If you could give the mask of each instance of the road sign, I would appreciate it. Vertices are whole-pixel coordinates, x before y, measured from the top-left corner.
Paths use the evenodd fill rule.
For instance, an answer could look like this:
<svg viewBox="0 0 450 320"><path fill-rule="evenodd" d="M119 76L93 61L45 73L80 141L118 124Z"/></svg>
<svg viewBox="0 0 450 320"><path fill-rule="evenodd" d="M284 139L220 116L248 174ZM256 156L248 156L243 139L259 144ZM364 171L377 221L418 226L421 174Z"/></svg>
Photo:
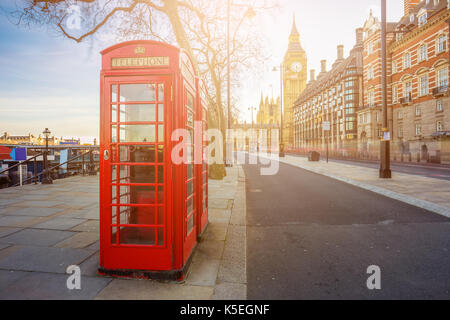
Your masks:
<svg viewBox="0 0 450 320"><path fill-rule="evenodd" d="M328 121L324 121L322 124L323 130L326 131L330 131L330 122Z"/></svg>

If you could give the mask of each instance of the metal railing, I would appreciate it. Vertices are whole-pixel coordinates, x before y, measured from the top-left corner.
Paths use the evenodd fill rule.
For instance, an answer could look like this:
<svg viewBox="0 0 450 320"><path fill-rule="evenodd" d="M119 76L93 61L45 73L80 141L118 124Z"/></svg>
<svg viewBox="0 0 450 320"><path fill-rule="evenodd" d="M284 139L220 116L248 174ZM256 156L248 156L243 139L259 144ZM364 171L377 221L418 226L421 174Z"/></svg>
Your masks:
<svg viewBox="0 0 450 320"><path fill-rule="evenodd" d="M85 152L74 157L64 162L49 168L45 168L39 173L37 173L37 158L44 155L45 152L34 156L26 160L20 162L4 170L0 171L0 175L18 167L20 171L20 165L24 164L29 163L34 159L34 172L33 176L24 180L20 179L19 183L17 183L9 187L13 187L25 184L30 180L36 184L38 183L40 176L49 173L53 170L70 163L82 157L82 175L85 175L85 159L84 161L85 156L89 154L88 173L90 175L96 175L95 167L95 163L93 155L93 150L88 150L90 151Z"/></svg>
<svg viewBox="0 0 450 320"><path fill-rule="evenodd" d="M448 85L444 85L442 86L438 86L432 89L434 90L432 91L434 96L444 94L449 90Z"/></svg>

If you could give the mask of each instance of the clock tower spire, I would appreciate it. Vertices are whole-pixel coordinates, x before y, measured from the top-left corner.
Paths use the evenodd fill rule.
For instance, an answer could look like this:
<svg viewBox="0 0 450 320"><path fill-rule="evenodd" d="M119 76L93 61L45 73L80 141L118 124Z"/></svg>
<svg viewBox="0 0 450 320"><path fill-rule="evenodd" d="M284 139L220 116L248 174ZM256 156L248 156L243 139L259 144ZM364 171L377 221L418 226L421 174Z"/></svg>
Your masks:
<svg viewBox="0 0 450 320"><path fill-rule="evenodd" d="M296 100L306 87L307 79L307 59L305 50L302 48L300 40L300 34L297 28L295 16L294 13L291 32L289 38L288 48L283 61L283 91L284 104L283 123L283 143L285 148L293 147L293 108Z"/></svg>

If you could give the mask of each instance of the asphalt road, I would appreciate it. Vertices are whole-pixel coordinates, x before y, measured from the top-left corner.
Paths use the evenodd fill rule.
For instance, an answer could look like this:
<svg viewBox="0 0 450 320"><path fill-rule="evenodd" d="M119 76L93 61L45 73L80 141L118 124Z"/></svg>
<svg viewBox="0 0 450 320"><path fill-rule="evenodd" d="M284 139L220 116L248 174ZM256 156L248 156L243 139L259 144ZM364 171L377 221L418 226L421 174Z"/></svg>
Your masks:
<svg viewBox="0 0 450 320"><path fill-rule="evenodd" d="M406 163L396 162L391 162L391 171L396 172L417 175L425 176L427 177L445 180L450 180L450 166L446 165L424 164L411 162ZM344 160L329 159L329 162L334 162L347 164L378 169L380 165L378 161L366 161Z"/></svg>
<svg viewBox="0 0 450 320"><path fill-rule="evenodd" d="M247 247L248 299L450 299L450 220L446 218L383 196L292 166L280 163L280 170L276 176L261 176L258 165L244 165L247 178ZM366 285L367 267L377 265L381 270L381 290L369 290Z"/></svg>

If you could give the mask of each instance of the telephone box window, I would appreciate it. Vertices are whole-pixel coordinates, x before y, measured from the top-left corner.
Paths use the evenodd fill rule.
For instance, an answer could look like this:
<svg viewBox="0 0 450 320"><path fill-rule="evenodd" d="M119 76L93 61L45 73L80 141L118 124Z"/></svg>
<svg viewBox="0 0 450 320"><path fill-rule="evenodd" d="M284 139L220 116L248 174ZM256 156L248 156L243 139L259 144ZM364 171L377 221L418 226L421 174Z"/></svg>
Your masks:
<svg viewBox="0 0 450 320"><path fill-rule="evenodd" d="M156 101L156 84L120 84L120 102L129 102Z"/></svg>
<svg viewBox="0 0 450 320"><path fill-rule="evenodd" d="M156 142L155 136L156 132L155 131L155 125L120 125L120 142Z"/></svg>
<svg viewBox="0 0 450 320"><path fill-rule="evenodd" d="M144 122L142 121L152 122L156 121L156 104L130 104L126 105L122 104L120 107L120 122Z"/></svg>

